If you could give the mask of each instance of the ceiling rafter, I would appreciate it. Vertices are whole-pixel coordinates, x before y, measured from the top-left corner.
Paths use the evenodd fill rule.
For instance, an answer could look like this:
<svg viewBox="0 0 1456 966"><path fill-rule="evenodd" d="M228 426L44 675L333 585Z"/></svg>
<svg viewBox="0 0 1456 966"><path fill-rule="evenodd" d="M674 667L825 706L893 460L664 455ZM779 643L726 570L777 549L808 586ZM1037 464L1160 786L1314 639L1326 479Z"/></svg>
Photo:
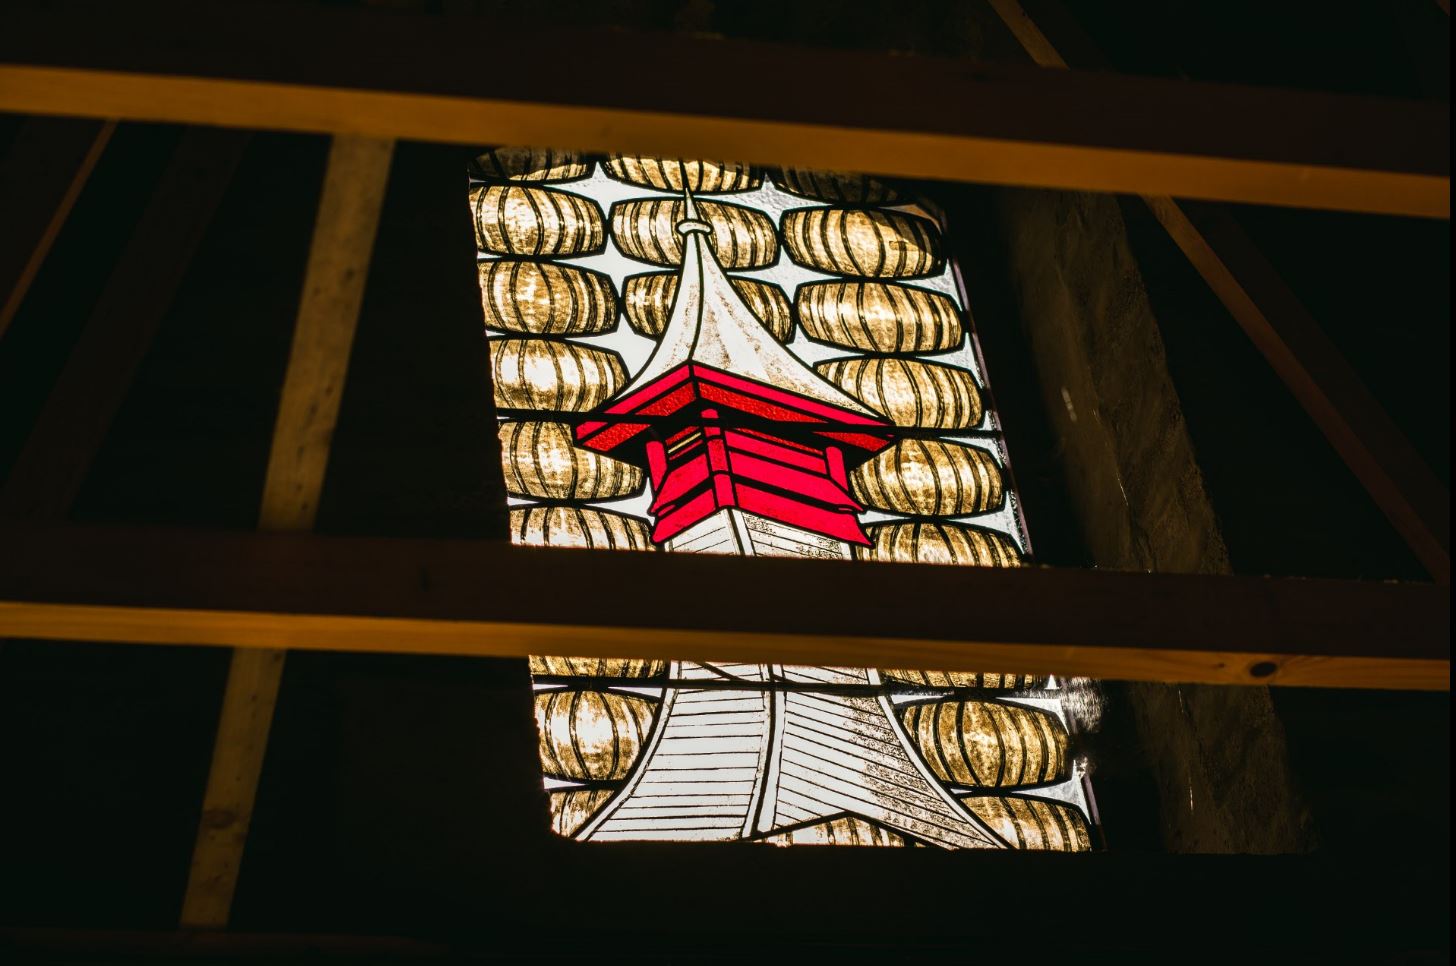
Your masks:
<svg viewBox="0 0 1456 966"><path fill-rule="evenodd" d="M859 170L904 176L1449 218L1449 111L1442 105L1353 96L976 64L935 58L807 49L754 42L604 31L519 27L515 42L492 47L490 71L482 70L479 39L502 29L500 18L390 16L370 11L281 6L267 16L231 17L201 5L130 8L75 2L5 11L0 23L0 110L484 144L532 144L681 156L727 156L758 162ZM695 74L736 77L732 86L662 83ZM432 52L423 64L396 56L401 47ZM550 48L553 70L539 70L541 50Z"/></svg>

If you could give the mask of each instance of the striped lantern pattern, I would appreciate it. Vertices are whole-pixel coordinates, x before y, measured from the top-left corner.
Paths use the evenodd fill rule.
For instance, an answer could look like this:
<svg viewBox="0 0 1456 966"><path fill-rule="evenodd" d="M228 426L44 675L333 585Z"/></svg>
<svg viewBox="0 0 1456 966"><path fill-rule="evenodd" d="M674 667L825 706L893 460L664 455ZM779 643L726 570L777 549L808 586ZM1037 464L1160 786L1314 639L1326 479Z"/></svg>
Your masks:
<svg viewBox="0 0 1456 966"><path fill-rule="evenodd" d="M873 524L866 528L871 545L854 547L855 558L862 560L968 566L1014 567L1022 564L1021 554L1010 538L995 530L947 521L909 521L891 523Z"/></svg>
<svg viewBox="0 0 1456 966"><path fill-rule="evenodd" d="M677 290L678 278L673 272L633 275L624 281L622 300L628 323L638 334L658 339L666 329ZM793 332L794 310L782 288L775 284L752 279L732 278L731 283L748 308L780 343L787 341Z"/></svg>
<svg viewBox="0 0 1456 966"><path fill-rule="evenodd" d="M479 250L490 254L538 258L598 254L605 249L605 224L601 209L594 201L572 193L543 187L509 184L480 186L471 190L470 197Z"/></svg>
<svg viewBox="0 0 1456 966"><path fill-rule="evenodd" d="M592 549L650 551L656 549L651 542L647 525L638 518L610 511L584 507L554 505L513 508L509 514L512 542L519 545L565 547Z"/></svg>
<svg viewBox="0 0 1456 966"><path fill-rule="evenodd" d="M685 204L681 199L651 198L615 202L610 208L611 234L622 253L637 260L664 267L676 267L681 263L683 252L682 237L676 227L684 218ZM711 226L711 243L722 267L727 270L748 270L768 267L778 260L778 241L773 221L760 211L732 204L704 200L696 203L699 218Z"/></svg>
<svg viewBox="0 0 1456 966"><path fill-rule="evenodd" d="M977 428L982 422L984 411L979 388L968 370L931 362L895 357L863 356L820 362L814 368L828 381L889 419L897 426L952 430Z"/></svg>
<svg viewBox="0 0 1456 966"><path fill-rule="evenodd" d="M575 343L541 339L491 339L490 350L495 403L499 408L560 412L582 412L590 410L613 396L626 380L626 372L621 358L616 352Z"/></svg>
<svg viewBox="0 0 1456 966"><path fill-rule="evenodd" d="M658 704L639 696L592 688L537 692L535 702L540 754L544 772L552 778L588 781L619 781L627 776L649 734Z"/></svg>
<svg viewBox="0 0 1456 966"><path fill-rule="evenodd" d="M782 218L784 242L791 260L804 267L833 274L864 278L910 279L937 275L944 267L940 231L934 223L914 215L888 210L836 207L815 207L787 211Z"/></svg>
<svg viewBox="0 0 1456 966"><path fill-rule="evenodd" d="M774 184L783 191L809 199L833 203L870 206L895 203L902 200L902 195L893 187L869 175L793 168L786 168L770 174Z"/></svg>
<svg viewBox="0 0 1456 966"><path fill-rule="evenodd" d="M530 656L530 673L540 675L571 676L595 676L621 678L646 679L661 677L666 674L668 663L664 660L590 658L574 657Z"/></svg>
<svg viewBox="0 0 1456 966"><path fill-rule="evenodd" d="M1011 691L1043 689L1049 685L1050 677L1044 675L947 671L929 671L902 669L885 669L880 672L885 680L927 688L974 688Z"/></svg>
<svg viewBox="0 0 1456 966"><path fill-rule="evenodd" d="M1055 715L1040 709L994 701L970 700L950 700L900 706L899 713L908 736L920 751L931 771L945 783L971 788L1016 788L1062 781L1068 777L1068 738L1064 727Z"/></svg>
<svg viewBox="0 0 1456 966"><path fill-rule="evenodd" d="M486 328L515 333L564 336L597 334L615 329L617 319L617 297L610 278L602 273L577 267L532 260L503 258L479 263L478 272Z"/></svg>
<svg viewBox="0 0 1456 966"><path fill-rule="evenodd" d="M540 414L501 422L499 432L507 489L513 498L547 502L511 508L508 523L518 545L653 551L647 520L584 504L642 493L642 470L577 446L568 413L586 412L612 399L629 381L623 359L614 352L569 339L614 332L619 308L637 334L658 339L670 317L683 250L681 189L708 195L757 189L763 177L748 164L617 155L599 163L607 177L663 196L602 203L548 185L589 177L598 161L574 152L497 147L475 159L471 197L478 245L490 258L479 269L485 327L492 331L491 358L497 408ZM953 431L980 427L985 414L980 389L968 371L908 355L945 352L966 344L965 322L954 299L913 282L944 270L943 244L936 224L913 213L872 208L903 200L896 188L872 177L792 169L771 174L782 191L831 206L791 209L778 225L761 210L703 197L696 204L720 263L729 271L755 271L778 263L780 242L797 265L841 277L802 284L792 300L777 284L733 277L734 289L779 343L793 340L797 323L809 339L858 354L817 364L821 376L900 426ZM895 712L933 775L956 788L995 791L965 799L966 807L1014 847L1086 849L1087 825L1075 808L1002 793L1065 778L1068 740L1059 720L1035 709L1000 702L1000 694L1047 686L1046 675L882 670L883 680L917 687L984 690L901 707ZM997 459L987 450L950 441L904 438L852 472L851 490L865 507L915 518L868 526L871 545L854 549L857 559L1016 566L1022 559L1012 539L994 531L945 519L990 512L1006 504L1005 484ZM668 661L533 656L530 671L569 686L535 695L543 772L555 779L589 784L549 791L552 828L561 836L576 837L607 807L643 752L659 709L658 699L611 688L591 677L620 679L661 691ZM861 817L843 815L778 833L767 840L780 844L907 846L918 842ZM605 252L608 232L623 256L659 268L624 280L621 292L600 272L557 261Z"/></svg>
<svg viewBox="0 0 1456 966"><path fill-rule="evenodd" d="M961 800L965 806L1012 847L1016 849L1067 852L1083 852L1092 849L1087 821L1078 809L1066 803L1015 796L969 796Z"/></svg>
<svg viewBox="0 0 1456 966"><path fill-rule="evenodd" d="M634 495L642 490L646 477L637 467L575 445L573 430L568 424L550 421L503 421L498 429L507 491L511 496L553 500L601 500Z"/></svg>
<svg viewBox="0 0 1456 966"><path fill-rule="evenodd" d="M518 147L499 147L485 150L469 164L470 174L477 179L539 183L573 181L589 176L593 164L580 153L562 150Z"/></svg>
<svg viewBox="0 0 1456 966"><path fill-rule="evenodd" d="M860 466L850 475L854 494L861 503L871 508L914 516L958 516L982 513L999 508L1004 500L1003 482L998 464L990 453L980 448L936 439L904 438Z"/></svg>
<svg viewBox="0 0 1456 966"><path fill-rule="evenodd" d="M828 281L802 284L796 292L795 305L804 330L814 340L846 348L878 353L915 353L945 351L961 345L964 335L959 313L953 301L942 294L915 287L891 283L867 281Z"/></svg>
<svg viewBox="0 0 1456 966"><path fill-rule="evenodd" d="M580 831L615 794L614 788L588 787L552 792L548 797L552 828L555 834L570 838Z"/></svg>
<svg viewBox="0 0 1456 966"><path fill-rule="evenodd" d="M680 159L633 155L612 155L603 165L608 176L619 181L641 187L681 193L685 186L695 194L710 194L754 190L762 185L762 176L745 163L703 159Z"/></svg>
<svg viewBox="0 0 1456 966"><path fill-rule="evenodd" d="M850 846L900 847L910 844L905 837L893 831L854 815L844 815L839 817L768 836L762 841L779 845L827 845Z"/></svg>

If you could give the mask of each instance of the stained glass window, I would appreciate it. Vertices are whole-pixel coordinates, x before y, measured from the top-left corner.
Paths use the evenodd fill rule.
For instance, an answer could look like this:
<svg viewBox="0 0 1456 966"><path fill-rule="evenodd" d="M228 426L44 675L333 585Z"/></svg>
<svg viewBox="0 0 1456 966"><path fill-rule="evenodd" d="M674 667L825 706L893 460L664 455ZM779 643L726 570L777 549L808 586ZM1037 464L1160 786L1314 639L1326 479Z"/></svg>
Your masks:
<svg viewBox="0 0 1456 966"><path fill-rule="evenodd" d="M964 298L932 204L907 189L868 176L758 168L740 163L504 148L484 152L472 163L470 195L513 541L517 543L633 551L735 554L997 566L1020 566L1030 549ZM1057 679L1033 675L542 656L531 660L542 766L557 833L581 840L754 840L772 843L1087 850L1093 812L1081 767L1069 758L1068 720Z"/></svg>

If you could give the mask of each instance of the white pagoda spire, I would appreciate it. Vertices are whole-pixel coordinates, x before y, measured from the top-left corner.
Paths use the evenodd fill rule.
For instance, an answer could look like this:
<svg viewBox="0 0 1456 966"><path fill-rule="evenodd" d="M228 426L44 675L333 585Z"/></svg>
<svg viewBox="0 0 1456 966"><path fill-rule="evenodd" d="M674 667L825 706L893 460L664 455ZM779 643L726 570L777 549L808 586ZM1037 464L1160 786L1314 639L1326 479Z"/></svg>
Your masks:
<svg viewBox="0 0 1456 966"><path fill-rule="evenodd" d="M759 381L794 394L869 417L881 418L864 404L829 384L786 348L779 344L751 311L724 272L707 237L714 231L711 224L700 219L695 198L684 186L685 218L675 227L682 238L683 253L675 299L662 339L644 367L619 395L629 395L635 388L647 385L682 365L692 362Z"/></svg>
<svg viewBox="0 0 1456 966"><path fill-rule="evenodd" d="M849 815L866 819L915 840L955 848L995 848L1004 845L937 781L913 750L886 694L794 690L794 684L841 685L866 691L879 682L876 672L864 669L672 662L670 673L674 679L711 681L720 686L695 688L689 683L666 688L654 728L628 783L578 834L587 840L725 840L764 838ZM684 176L683 254L676 297L660 345L622 397L647 388L685 365L700 365L878 421L883 418L825 381L770 336L738 294L705 239L713 227L701 219ZM727 505L665 541L666 551L850 558L848 542ZM711 601L708 606L748 606L748 601ZM743 688L722 687L724 677L740 682Z"/></svg>

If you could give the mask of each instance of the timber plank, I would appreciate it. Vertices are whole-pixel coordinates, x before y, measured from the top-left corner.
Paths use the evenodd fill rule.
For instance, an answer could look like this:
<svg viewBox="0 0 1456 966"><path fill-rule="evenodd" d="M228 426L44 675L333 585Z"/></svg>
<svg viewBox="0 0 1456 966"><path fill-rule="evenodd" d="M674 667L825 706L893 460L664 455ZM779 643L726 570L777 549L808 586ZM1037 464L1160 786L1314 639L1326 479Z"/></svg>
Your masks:
<svg viewBox="0 0 1456 966"><path fill-rule="evenodd" d="M760 43L562 28L521 27L491 51L491 71L480 71L480 39L502 31L501 18L388 16L372 11L280 7L270 16L223 19L203 5L148 7L145 13L89 3L62 3L11 14L0 30L0 109L481 144L510 143L690 156L709 156L916 177L1171 196L1449 218L1449 112L1443 105L1307 92L984 65L937 59L809 49ZM662 78L734 76L734 85L662 83ZM552 71L538 70L541 49L552 50ZM432 51L429 58L397 57L400 48ZM822 95L832 77L836 96Z"/></svg>
<svg viewBox="0 0 1456 966"><path fill-rule="evenodd" d="M311 530L315 519L379 219L394 142L356 137L337 137L331 146L275 428L259 516L261 530ZM220 928L227 924L246 842L285 659L282 636L265 648L236 650L232 656L181 918L186 928Z"/></svg>
<svg viewBox="0 0 1456 966"><path fill-rule="evenodd" d="M1157 681L1439 690L1449 688L1449 585L1116 572L1044 568L971 568L619 552L603 567L603 552L515 547L500 541L396 539L49 526L16 522L0 528L0 540L15 551L0 563L0 635L54 639L516 657L542 653L971 670L992 666L1018 671ZM752 601L754 606L702 608L703 587L724 600Z"/></svg>

